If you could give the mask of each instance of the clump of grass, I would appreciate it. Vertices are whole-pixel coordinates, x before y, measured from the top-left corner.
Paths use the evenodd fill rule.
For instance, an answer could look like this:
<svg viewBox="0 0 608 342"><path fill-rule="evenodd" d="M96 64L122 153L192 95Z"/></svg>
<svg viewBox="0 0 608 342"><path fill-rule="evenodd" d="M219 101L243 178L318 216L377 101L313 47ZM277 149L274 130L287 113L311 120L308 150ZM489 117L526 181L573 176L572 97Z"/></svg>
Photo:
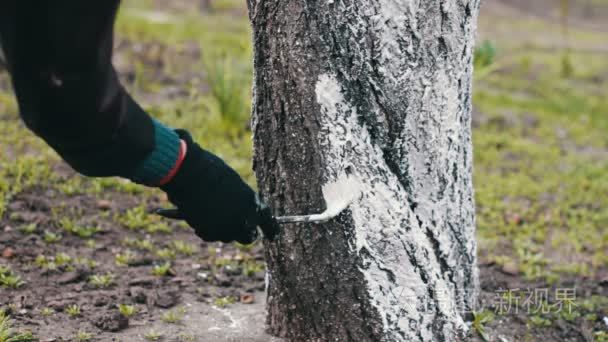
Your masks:
<svg viewBox="0 0 608 342"><path fill-rule="evenodd" d="M154 265L152 270L152 274L160 277L168 275L171 267L171 263L170 262L166 262L166 263L158 265Z"/></svg>
<svg viewBox="0 0 608 342"><path fill-rule="evenodd" d="M7 266L0 265L0 287L4 288L8 288L15 289L22 287L25 283L20 276L16 274Z"/></svg>
<svg viewBox="0 0 608 342"><path fill-rule="evenodd" d="M3 309L0 309L0 342L24 342L35 341L35 338L32 333L28 331L22 332L17 332L12 329L13 322Z"/></svg>
<svg viewBox="0 0 608 342"><path fill-rule="evenodd" d="M69 317L73 318L81 315L81 309L79 305L74 304L69 306L66 309L66 313L67 313Z"/></svg>
<svg viewBox="0 0 608 342"><path fill-rule="evenodd" d="M222 119L226 122L234 126L242 125L249 113L249 105L247 101L250 86L235 70L239 69L238 62L224 56L219 58L214 58L212 62L207 62L205 65L208 77L208 81L212 95L216 99ZM213 58L207 58L208 61Z"/></svg>
<svg viewBox="0 0 608 342"><path fill-rule="evenodd" d="M598 331L594 333L594 341L597 342L608 342L608 332L606 331Z"/></svg>
<svg viewBox="0 0 608 342"><path fill-rule="evenodd" d="M474 63L475 67L487 67L493 63L497 52L496 47L493 42L489 41L490 40L485 40L482 44L475 48L474 55Z"/></svg>
<svg viewBox="0 0 608 342"><path fill-rule="evenodd" d="M484 310L479 312L473 312L474 319L473 320L472 325L474 329L483 339L487 341L488 339L486 335L485 328L486 324L490 323L494 318L494 314L488 310Z"/></svg>
<svg viewBox="0 0 608 342"><path fill-rule="evenodd" d="M95 260L83 257L78 257L74 259L74 263L86 266L91 269L96 268L98 264Z"/></svg>
<svg viewBox="0 0 608 342"><path fill-rule="evenodd" d="M46 243L52 244L57 242L61 240L62 236L59 234L54 233L49 231L45 231L44 234L43 238Z"/></svg>
<svg viewBox="0 0 608 342"><path fill-rule="evenodd" d="M168 311L163 314L161 318L164 322L168 323L173 324L179 323L183 318L186 312L185 308L181 307L176 308L176 309Z"/></svg>
<svg viewBox="0 0 608 342"><path fill-rule="evenodd" d="M51 270L55 270L57 269L57 265L52 257L50 258L45 257L47 256L42 255L38 255L33 263L37 266L41 268Z"/></svg>
<svg viewBox="0 0 608 342"><path fill-rule="evenodd" d="M176 252L172 249L166 248L162 248L164 249L161 249L156 252L157 256L165 260L172 260L176 258Z"/></svg>
<svg viewBox="0 0 608 342"><path fill-rule="evenodd" d="M130 263L134 260L135 256L136 255L132 252L127 250L123 253L116 254L115 257L115 264L118 266L129 266Z"/></svg>
<svg viewBox="0 0 608 342"><path fill-rule="evenodd" d="M163 222L156 216L148 214L143 206L139 206L128 210L123 214L116 217L117 221L127 228L133 230L138 230L142 229L151 234L159 232L162 233L171 233L172 229L164 222Z"/></svg>
<svg viewBox="0 0 608 342"><path fill-rule="evenodd" d="M173 232L172 228L167 224L164 222L157 222L146 226L145 231L151 234L160 233L169 234Z"/></svg>
<svg viewBox="0 0 608 342"><path fill-rule="evenodd" d="M530 317L529 318L529 325L533 326L534 327L548 327L552 325L551 320L550 320L539 315L534 315Z"/></svg>
<svg viewBox="0 0 608 342"><path fill-rule="evenodd" d="M243 275L250 277L255 275L256 273L264 271L265 268L263 264L255 261L256 260L251 260L243 263L243 265L242 269Z"/></svg>
<svg viewBox="0 0 608 342"><path fill-rule="evenodd" d="M144 334L144 338L149 341L158 341L161 339L163 335L160 333L154 330L150 330Z"/></svg>
<svg viewBox="0 0 608 342"><path fill-rule="evenodd" d="M72 258L68 255L64 253L57 253L55 256L54 261L57 266L61 266L70 264L72 262Z"/></svg>
<svg viewBox="0 0 608 342"><path fill-rule="evenodd" d="M149 239L142 239L126 238L123 240L123 244L131 248L139 249L141 250L152 251L156 248L153 241Z"/></svg>
<svg viewBox="0 0 608 342"><path fill-rule="evenodd" d="M192 256L196 251L196 247L193 245L180 240L176 240L171 243L171 248L176 251L176 252L186 256Z"/></svg>
<svg viewBox="0 0 608 342"><path fill-rule="evenodd" d="M215 299L214 304L218 307L223 308L229 305L235 304L237 300L235 297L231 296L226 296L224 297L219 297Z"/></svg>
<svg viewBox="0 0 608 342"><path fill-rule="evenodd" d="M113 285L114 283L115 276L111 273L105 273L107 274L99 275L94 275L90 277L89 282L92 285L99 288L107 288Z"/></svg>
<svg viewBox="0 0 608 342"><path fill-rule="evenodd" d="M32 223L21 227L20 230L25 234L30 235L35 233L37 229L37 225L36 223Z"/></svg>
<svg viewBox="0 0 608 342"><path fill-rule="evenodd" d="M75 229L72 233L77 236L84 239L92 237L94 235L100 231L100 228L95 226L86 226L82 227L80 226Z"/></svg>
<svg viewBox="0 0 608 342"><path fill-rule="evenodd" d="M40 314L45 317L49 317L53 315L55 312L52 308L46 307L41 309Z"/></svg>
<svg viewBox="0 0 608 342"><path fill-rule="evenodd" d="M135 306L126 304L119 304L118 307L120 313L124 316L128 318L129 318L133 316L137 313L137 309Z"/></svg>
<svg viewBox="0 0 608 342"><path fill-rule="evenodd" d="M75 337L76 341L81 342L85 342L89 341L93 338L93 334L85 331L83 330L79 330L76 335Z"/></svg>

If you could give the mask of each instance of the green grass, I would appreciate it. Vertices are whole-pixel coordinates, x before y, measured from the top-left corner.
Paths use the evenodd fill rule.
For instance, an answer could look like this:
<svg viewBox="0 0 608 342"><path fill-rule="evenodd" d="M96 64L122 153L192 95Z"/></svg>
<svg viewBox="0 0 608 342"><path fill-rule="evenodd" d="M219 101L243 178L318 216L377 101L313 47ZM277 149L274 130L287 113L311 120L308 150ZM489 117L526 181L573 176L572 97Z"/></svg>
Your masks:
<svg viewBox="0 0 608 342"><path fill-rule="evenodd" d="M25 283L20 276L13 272L11 268L7 266L0 265L0 288L17 289L25 285Z"/></svg>
<svg viewBox="0 0 608 342"><path fill-rule="evenodd" d="M163 314L161 318L165 323L174 324L181 322L186 312L185 308L181 307L171 310L167 311Z"/></svg>
<svg viewBox="0 0 608 342"><path fill-rule="evenodd" d="M136 307L132 305L124 304L119 304L118 307L120 313L124 316L128 318L129 318L135 315L137 312L138 311Z"/></svg>
<svg viewBox="0 0 608 342"><path fill-rule="evenodd" d="M108 288L115 284L115 275L111 273L105 273L107 274L102 274L92 275L89 280L89 283L94 286L98 288Z"/></svg>
<svg viewBox="0 0 608 342"><path fill-rule="evenodd" d="M84 342L91 341L93 337L93 334L85 331L83 330L81 330L76 333L75 340L80 342Z"/></svg>
<svg viewBox="0 0 608 342"><path fill-rule="evenodd" d="M152 274L156 276L162 277L168 275L170 271L171 267L171 263L169 262L165 262L164 264L154 265L152 269Z"/></svg>
<svg viewBox="0 0 608 342"><path fill-rule="evenodd" d="M73 318L81 315L81 309L79 305L74 304L69 306L65 309L69 317Z"/></svg>
<svg viewBox="0 0 608 342"><path fill-rule="evenodd" d="M534 65L520 62L521 55L499 56L497 62L502 68L478 77L475 83L474 106L485 118L474 130L475 185L476 191L478 236L481 254L500 263L514 260L525 277L531 278L543 277L551 281L557 280L560 274L592 275L597 269L608 266L605 251L608 247L608 235L605 228L608 223L608 177L608 115L608 77L601 80L603 87L590 84L589 75L598 74L608 66L606 62L597 62L596 56L572 53L573 72L565 79L561 72L559 55L527 55Z"/></svg>
<svg viewBox="0 0 608 342"><path fill-rule="evenodd" d="M0 308L0 342L27 342L36 340L32 333L27 331L23 332L18 332L13 329L13 322L3 309Z"/></svg>

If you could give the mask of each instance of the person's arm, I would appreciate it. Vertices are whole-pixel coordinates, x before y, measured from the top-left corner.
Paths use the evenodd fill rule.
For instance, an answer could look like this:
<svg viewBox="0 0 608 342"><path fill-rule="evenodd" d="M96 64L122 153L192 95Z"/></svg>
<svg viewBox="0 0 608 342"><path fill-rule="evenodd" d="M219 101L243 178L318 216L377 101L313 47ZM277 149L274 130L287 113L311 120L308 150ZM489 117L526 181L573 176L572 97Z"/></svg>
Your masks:
<svg viewBox="0 0 608 342"><path fill-rule="evenodd" d="M27 126L50 145L59 155L77 171L88 176L121 176L149 186L159 186L164 190L186 220L204 240L252 242L262 215L269 216L269 211L261 212L252 189L227 165L217 157L199 147L185 131L177 132L150 117L129 95L121 85L112 63L113 25L119 4L118 0L93 1L69 0L48 1L28 0L2 0L0 4L0 37L22 117Z"/></svg>
<svg viewBox="0 0 608 342"><path fill-rule="evenodd" d="M0 6L0 34L21 115L26 125L49 144L78 172L91 176L128 176L154 148L154 131L152 119L133 101L120 84L111 62L113 40L112 35L113 24L119 2L115 0L95 1L64 1L3 0Z"/></svg>

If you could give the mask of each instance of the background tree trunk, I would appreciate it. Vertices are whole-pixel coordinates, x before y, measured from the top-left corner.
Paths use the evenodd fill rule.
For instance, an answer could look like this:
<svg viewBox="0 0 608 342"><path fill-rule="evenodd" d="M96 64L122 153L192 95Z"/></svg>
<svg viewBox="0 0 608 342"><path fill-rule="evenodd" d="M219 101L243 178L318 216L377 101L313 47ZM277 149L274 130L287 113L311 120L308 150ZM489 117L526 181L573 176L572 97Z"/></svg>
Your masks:
<svg viewBox="0 0 608 342"><path fill-rule="evenodd" d="M5 58L4 53L2 47L2 43L0 40L0 70L1 70L5 67L6 61L5 63Z"/></svg>
<svg viewBox="0 0 608 342"><path fill-rule="evenodd" d="M255 35L253 123L255 151L254 165L260 189L280 215L319 212L325 209L322 185L348 175L358 180L363 194L341 217L326 224L285 225L281 240L268 246L268 317L271 333L294 340L377 341L452 340L465 331L464 312L473 306L478 291L472 181L471 102L472 52L479 0L381 0L377 1L345 0L306 1L298 0L249 0L250 17Z"/></svg>

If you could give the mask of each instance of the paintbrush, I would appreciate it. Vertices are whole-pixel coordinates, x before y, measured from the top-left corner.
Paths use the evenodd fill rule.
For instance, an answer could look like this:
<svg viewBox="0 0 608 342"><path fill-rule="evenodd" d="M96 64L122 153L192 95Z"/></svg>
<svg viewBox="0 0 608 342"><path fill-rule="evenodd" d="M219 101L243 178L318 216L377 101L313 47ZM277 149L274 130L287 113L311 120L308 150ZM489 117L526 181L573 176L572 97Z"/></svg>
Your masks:
<svg viewBox="0 0 608 342"><path fill-rule="evenodd" d="M315 214L288 216L283 216L275 217L276 221L281 224L288 223L305 223L307 222L320 223L328 221L337 216L342 212L355 200L360 196L360 188L358 183L354 176L348 176L344 175L336 180L328 183L323 186L322 191L326 204L327 209L321 213Z"/></svg>

